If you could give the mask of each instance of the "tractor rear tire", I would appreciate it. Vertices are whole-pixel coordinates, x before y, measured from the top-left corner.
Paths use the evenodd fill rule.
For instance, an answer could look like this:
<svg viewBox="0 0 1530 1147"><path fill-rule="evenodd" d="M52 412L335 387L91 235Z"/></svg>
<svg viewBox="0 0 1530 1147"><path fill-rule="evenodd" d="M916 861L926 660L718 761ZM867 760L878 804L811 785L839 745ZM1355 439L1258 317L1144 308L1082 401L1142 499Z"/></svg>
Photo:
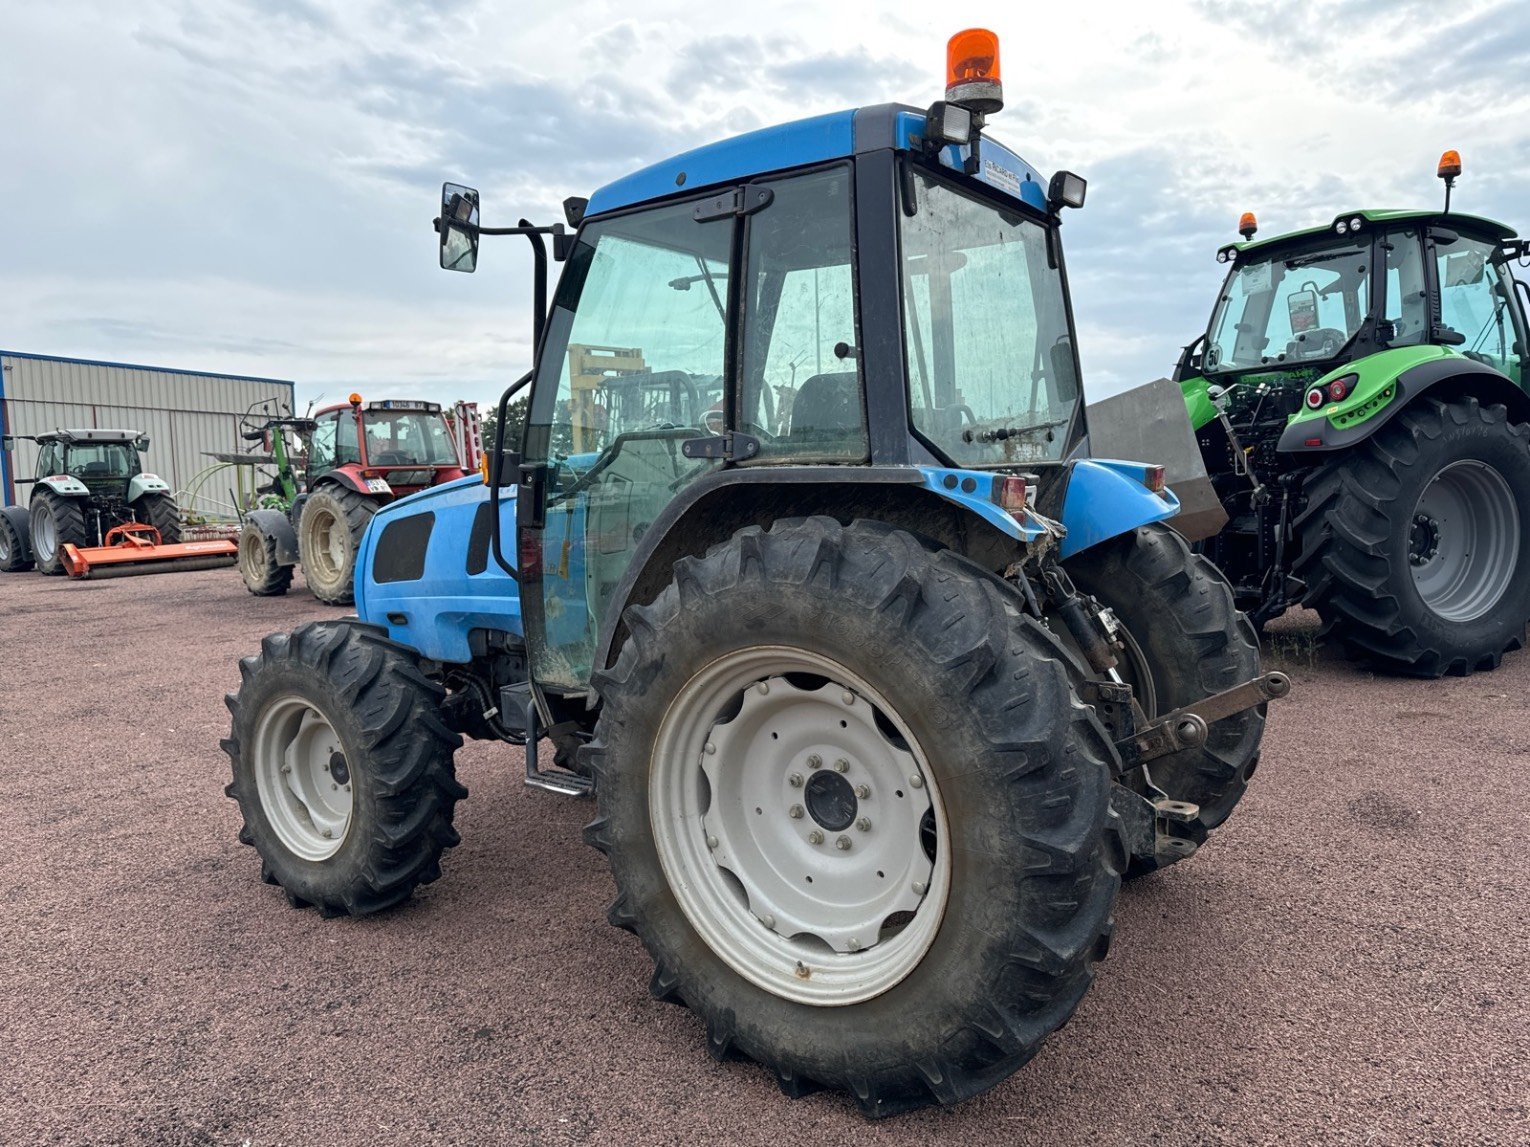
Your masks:
<svg viewBox="0 0 1530 1147"><path fill-rule="evenodd" d="M238 565L242 579L249 593L261 597L285 595L293 581L293 566L280 564L277 559L277 540L250 521L246 523L241 532L238 545Z"/></svg>
<svg viewBox="0 0 1530 1147"><path fill-rule="evenodd" d="M352 490L336 485L328 485L310 494L303 505L299 528L300 561L307 586L319 600L332 605L353 604L355 563L363 532L378 508L376 501Z"/></svg>
<svg viewBox="0 0 1530 1147"><path fill-rule="evenodd" d="M1504 653L1522 647L1530 611L1530 426L1510 422L1502 405L1484 406L1471 396L1446 402L1424 396L1368 439L1322 468L1306 481L1307 506L1295 524L1301 547L1294 571L1308 584L1304 604L1320 612L1325 629L1342 643L1347 653L1390 673L1431 678L1497 668Z"/></svg>
<svg viewBox="0 0 1530 1147"><path fill-rule="evenodd" d="M655 602L626 611L627 639L613 668L594 678L603 703L593 740L579 755L595 775L599 809L585 839L609 858L618 891L608 919L639 936L655 963L651 992L699 1014L714 1058L743 1054L766 1066L791 1097L826 1088L851 1093L865 1115L879 1117L934 1103L953 1104L997 1085L1027 1061L1078 1006L1107 947L1125 850L1108 812L1113 751L1093 713L1078 701L1063 665L1068 656L1001 583L964 559L881 524L813 517L744 529L700 558L683 558Z"/></svg>
<svg viewBox="0 0 1530 1147"><path fill-rule="evenodd" d="M87 545L89 539L83 509L78 501L44 490L35 495L31 505L31 546L36 567L42 573L55 576L66 573L63 563L63 547L68 543L78 547Z"/></svg>
<svg viewBox="0 0 1530 1147"><path fill-rule="evenodd" d="M388 639L385 630L352 620L310 622L292 633L266 636L259 655L241 660L241 688L225 698L232 715L231 734L220 743L232 762L232 782L224 791L238 803L244 821L238 839L259 851L262 880L282 887L292 907L317 907L325 916L370 914L401 902L419 885L439 878L441 853L461 840L452 825L455 803L468 794L454 776L453 753L463 742L439 718L444 689L423 674L413 651Z"/></svg>
<svg viewBox="0 0 1530 1147"><path fill-rule="evenodd" d="M180 542L182 537L181 512L173 496L166 493L150 493L142 496L135 506L136 516L156 529L163 544L175 544Z"/></svg>
<svg viewBox="0 0 1530 1147"><path fill-rule="evenodd" d="M1128 635L1121 673L1133 684L1151 717L1169 712L1262 675L1258 638L1247 618L1234 605L1231 587L1214 564L1192 551L1184 539L1167 525L1145 525L1091 548L1066 561L1065 568L1078 588L1110 608ZM1195 835L1199 838L1224 822L1242 796L1258 762L1266 709L1262 704L1211 724L1206 744L1151 761L1147 766L1153 782L1172 798L1200 805ZM1160 866L1157 862L1135 862L1128 876L1139 876ZM1140 678L1149 676L1146 690Z"/></svg>
<svg viewBox="0 0 1530 1147"><path fill-rule="evenodd" d="M6 515L0 513L0 572L22 572L32 569L34 564L29 554L29 539L21 535Z"/></svg>

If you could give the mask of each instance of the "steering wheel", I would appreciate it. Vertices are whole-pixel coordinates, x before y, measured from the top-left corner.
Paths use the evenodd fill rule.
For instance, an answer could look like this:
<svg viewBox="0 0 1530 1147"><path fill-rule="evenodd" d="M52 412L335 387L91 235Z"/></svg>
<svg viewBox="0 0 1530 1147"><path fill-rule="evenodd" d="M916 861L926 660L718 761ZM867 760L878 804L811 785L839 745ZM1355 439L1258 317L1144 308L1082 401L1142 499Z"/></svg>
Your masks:
<svg viewBox="0 0 1530 1147"><path fill-rule="evenodd" d="M1320 327L1300 334L1294 338L1288 348L1288 354L1302 358L1325 357L1336 353L1349 338L1344 332L1335 328L1324 328Z"/></svg>
<svg viewBox="0 0 1530 1147"><path fill-rule="evenodd" d="M407 454L397 451L381 452L370 460L379 465L390 465L407 464L411 461Z"/></svg>

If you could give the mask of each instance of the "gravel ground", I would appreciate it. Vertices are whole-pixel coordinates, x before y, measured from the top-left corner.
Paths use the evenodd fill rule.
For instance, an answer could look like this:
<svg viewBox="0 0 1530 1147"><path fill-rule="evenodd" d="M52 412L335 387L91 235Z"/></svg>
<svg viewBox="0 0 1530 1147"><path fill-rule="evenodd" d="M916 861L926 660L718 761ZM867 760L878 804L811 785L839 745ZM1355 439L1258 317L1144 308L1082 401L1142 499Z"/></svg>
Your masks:
<svg viewBox="0 0 1530 1147"><path fill-rule="evenodd" d="M836 1096L787 1101L757 1065L712 1063L691 1015L648 997L649 962L637 941L604 923L612 886L601 857L578 840L591 805L522 787L515 754L472 743L457 758L472 795L457 811L464 844L447 855L444 879L379 919L323 921L259 882L255 853L236 843L237 810L222 794L229 767L217 744L229 724L222 698L263 633L338 614L297 589L285 599L252 599L229 570L93 583L0 574L0 1144L30 1144L821 1143L920 1143L963 1140L1026 1143L1530 1143L1530 928L1526 922L1530 653L1511 656L1499 673L1432 683L1372 678L1315 646L1311 615L1285 619L1269 659L1293 674L1297 690L1272 713L1261 770L1238 813L1194 861L1136 884L1121 896L1114 949L1074 1021L1010 1082L966 1106L869 1125Z"/></svg>

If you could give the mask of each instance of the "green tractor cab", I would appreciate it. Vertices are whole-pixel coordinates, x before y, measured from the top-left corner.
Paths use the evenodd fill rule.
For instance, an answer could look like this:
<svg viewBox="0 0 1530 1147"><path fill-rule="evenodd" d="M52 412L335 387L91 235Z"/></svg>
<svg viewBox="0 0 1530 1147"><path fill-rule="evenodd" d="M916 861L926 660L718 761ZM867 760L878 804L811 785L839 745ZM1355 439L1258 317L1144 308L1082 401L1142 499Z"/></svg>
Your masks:
<svg viewBox="0 0 1530 1147"><path fill-rule="evenodd" d="M1206 472L1229 521L1202 548L1228 575L1242 607L1261 625L1297 603L1316 609L1346 651L1386 671L1430 677L1492 668L1523 641L1530 604L1530 401L1526 391L1526 285L1510 272L1527 245L1499 221L1448 211L1440 211L1364 210L1342 213L1327 226L1255 240L1252 215L1244 218L1245 240L1218 251L1229 270L1205 334L1184 349L1176 374ZM1460 163L1448 153L1440 174L1452 183Z"/></svg>

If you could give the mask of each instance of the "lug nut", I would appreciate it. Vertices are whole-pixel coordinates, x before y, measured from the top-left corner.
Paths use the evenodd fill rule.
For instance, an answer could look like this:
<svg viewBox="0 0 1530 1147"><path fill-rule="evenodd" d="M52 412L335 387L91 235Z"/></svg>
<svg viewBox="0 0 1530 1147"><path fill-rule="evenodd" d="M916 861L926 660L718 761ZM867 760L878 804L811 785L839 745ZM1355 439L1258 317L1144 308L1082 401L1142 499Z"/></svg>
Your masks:
<svg viewBox="0 0 1530 1147"><path fill-rule="evenodd" d="M767 682L763 681L759 682L757 687L758 691L761 695L765 695L769 693L770 689Z"/></svg>
<svg viewBox="0 0 1530 1147"><path fill-rule="evenodd" d="M858 952L861 948L861 942L856 938L851 937L847 942L847 949L851 952Z"/></svg>
<svg viewBox="0 0 1530 1147"><path fill-rule="evenodd" d="M808 842L814 845L819 845L823 843L824 839L823 833L815 829L808 834Z"/></svg>
<svg viewBox="0 0 1530 1147"><path fill-rule="evenodd" d="M793 787L802 787L804 783L804 779L801 773L794 773L789 776L789 784Z"/></svg>
<svg viewBox="0 0 1530 1147"><path fill-rule="evenodd" d="M804 808L800 805L793 805L788 812L789 817L793 819L801 819L804 815Z"/></svg>
<svg viewBox="0 0 1530 1147"><path fill-rule="evenodd" d="M843 851L848 851L852 847L852 843L849 837L845 836L839 836L836 840L835 845L838 850Z"/></svg>
<svg viewBox="0 0 1530 1147"><path fill-rule="evenodd" d="M913 892L917 895L923 895L927 889L927 885L923 882L917 881L913 883L912 888Z"/></svg>
<svg viewBox="0 0 1530 1147"><path fill-rule="evenodd" d="M715 755L716 751L715 743L707 742L704 748L704 752L709 755Z"/></svg>
<svg viewBox="0 0 1530 1147"><path fill-rule="evenodd" d="M853 693L849 691L845 691L842 695L842 700L845 705L853 705L855 698Z"/></svg>
<svg viewBox="0 0 1530 1147"><path fill-rule="evenodd" d="M326 762L322 767L324 772L330 772L330 765Z"/></svg>
<svg viewBox="0 0 1530 1147"><path fill-rule="evenodd" d="M922 776L915 774L910 779L910 784L912 788L918 789L923 787L924 783Z"/></svg>
<svg viewBox="0 0 1530 1147"><path fill-rule="evenodd" d="M862 800L870 798L871 792L869 786L862 784L855 787L855 792L857 797Z"/></svg>
<svg viewBox="0 0 1530 1147"><path fill-rule="evenodd" d="M775 925L775 919L773 915L768 914L761 918L761 921L764 926L768 928L774 929Z"/></svg>
<svg viewBox="0 0 1530 1147"><path fill-rule="evenodd" d="M332 781L331 787L333 791L338 791L338 784L333 782Z"/></svg>
<svg viewBox="0 0 1530 1147"><path fill-rule="evenodd" d="M856 824L857 829L862 832L869 832L872 826L871 821L865 817L860 817Z"/></svg>
<svg viewBox="0 0 1530 1147"><path fill-rule="evenodd" d="M847 759L843 758L839 758L835 762L834 766L835 770L841 773L847 772L849 767L849 763Z"/></svg>
<svg viewBox="0 0 1530 1147"><path fill-rule="evenodd" d="M285 775L286 774L290 774L292 770L291 766L285 765L281 767L280 772Z"/></svg>
<svg viewBox="0 0 1530 1147"><path fill-rule="evenodd" d="M706 839L707 847L712 850L715 850L719 845L718 838L709 834Z"/></svg>
<svg viewBox="0 0 1530 1147"><path fill-rule="evenodd" d="M333 839L333 835L332 830L326 828L322 830L322 836L327 839Z"/></svg>
<svg viewBox="0 0 1530 1147"><path fill-rule="evenodd" d="M823 762L821 756L814 754L807 759L807 764L810 769L817 769L822 767Z"/></svg>

